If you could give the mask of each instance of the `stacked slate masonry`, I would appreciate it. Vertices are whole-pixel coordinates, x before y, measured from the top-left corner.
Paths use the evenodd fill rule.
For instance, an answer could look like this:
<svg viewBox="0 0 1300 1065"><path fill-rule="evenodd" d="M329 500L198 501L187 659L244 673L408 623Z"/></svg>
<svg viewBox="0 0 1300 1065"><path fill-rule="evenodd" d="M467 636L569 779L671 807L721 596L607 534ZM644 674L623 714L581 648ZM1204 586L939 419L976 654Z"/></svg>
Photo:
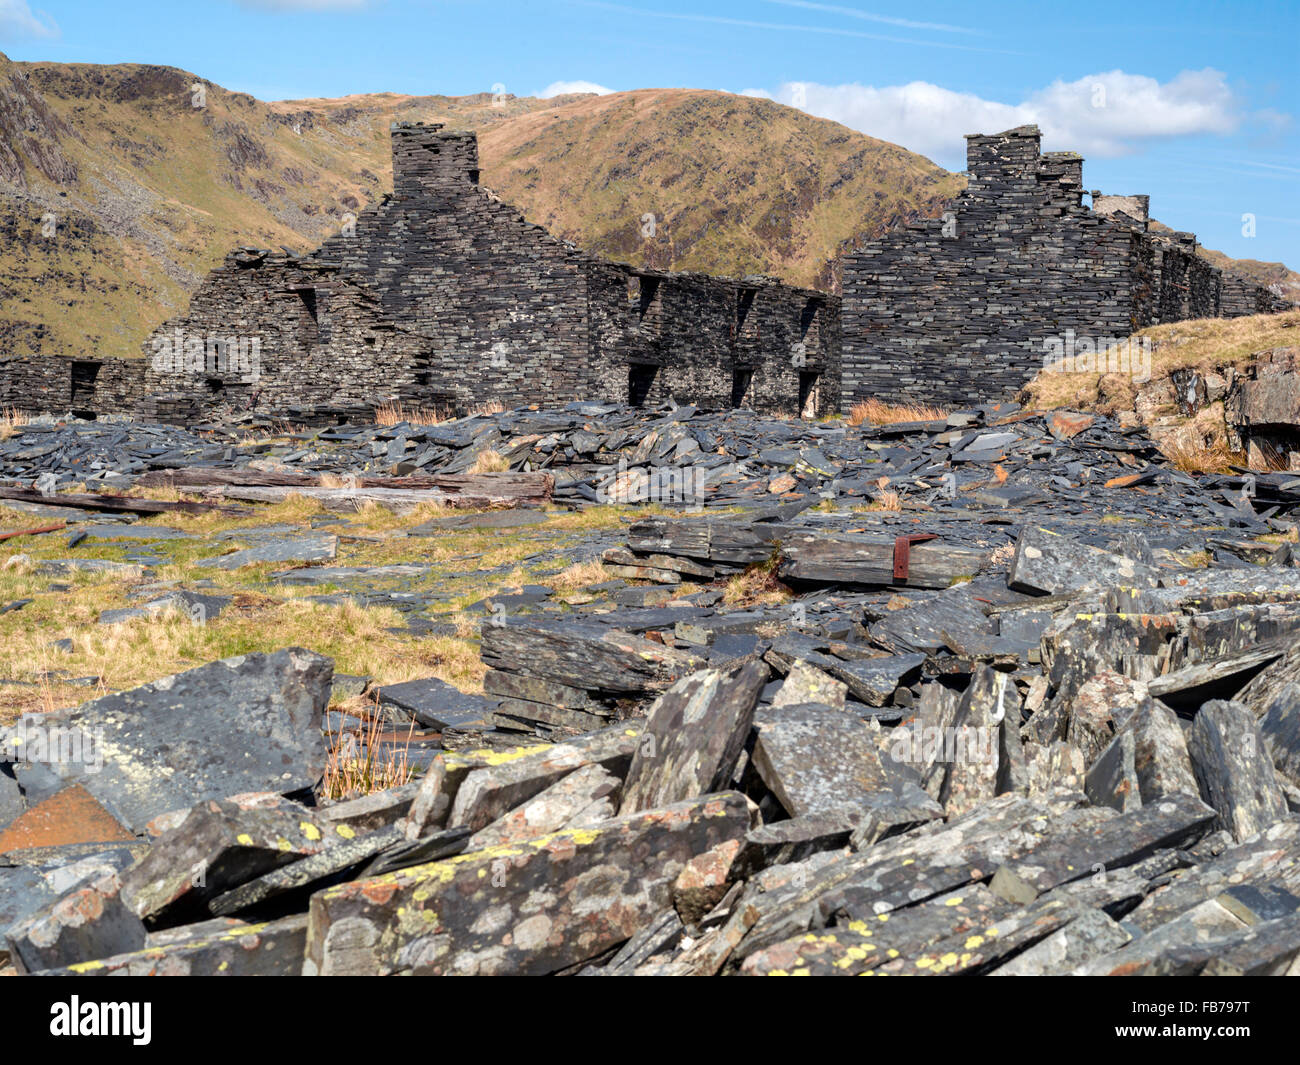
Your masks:
<svg viewBox="0 0 1300 1065"><path fill-rule="evenodd" d="M197 290L186 313L167 322L144 343L144 359L105 363L76 398L82 413L129 413L143 418L181 423L251 409L306 420L354 416L389 401L456 414L496 403L508 407L579 399L655 403L666 400L712 408L743 406L780 415L827 416L838 410L839 300L757 275L740 279L647 271L597 258L533 225L479 184L476 135L413 122L392 126L394 190L305 257L248 247L234 250ZM10 404L21 409L67 410L74 387L74 368L57 360L35 360L41 366L9 374Z"/></svg>
<svg viewBox="0 0 1300 1065"><path fill-rule="evenodd" d="M942 218L904 227L844 258L842 298L755 275L737 279L646 270L602 259L550 234L480 185L476 137L435 124L399 123L392 127L394 189L307 256L247 247L233 250L196 291L186 313L167 322L144 343L143 360L102 360L0 355L0 406L34 413L125 414L148 420L187 423L249 410L310 423L365 417L386 401L458 415L477 408L591 400L658 404L667 400L713 409L743 407L779 415L825 417L870 397L953 406L1014 395L1043 364L1052 344L1068 336L1105 342L1158 322L1278 311L1289 305L1265 289L1223 274L1198 255L1192 234L1148 232L1148 197L1093 194L1091 209L1082 203L1082 158L1072 153L1042 153L1036 126L968 137L969 185Z"/></svg>
<svg viewBox="0 0 1300 1065"><path fill-rule="evenodd" d="M1194 235L1148 232L1148 197L1092 194L1093 207L1083 205L1082 158L1074 153L1041 153L1038 127L1024 126L995 135L971 134L967 138L969 185L941 218L910 225L847 255L843 263L842 406L870 398L951 406L982 398L1010 398L1050 359L1129 336L1145 326L1190 318L1277 312L1291 305L1266 289L1227 276L1197 255Z"/></svg>

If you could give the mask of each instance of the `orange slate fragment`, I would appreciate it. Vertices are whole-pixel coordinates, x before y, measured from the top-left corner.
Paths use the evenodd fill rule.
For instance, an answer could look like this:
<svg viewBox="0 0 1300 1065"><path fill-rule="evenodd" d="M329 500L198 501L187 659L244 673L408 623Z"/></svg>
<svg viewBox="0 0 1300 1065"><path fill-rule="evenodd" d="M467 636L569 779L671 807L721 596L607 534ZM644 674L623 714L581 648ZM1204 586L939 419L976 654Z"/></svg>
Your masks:
<svg viewBox="0 0 1300 1065"><path fill-rule="evenodd" d="M1113 478L1105 482L1105 487L1109 488L1114 487L1127 487L1132 485L1141 479L1142 474L1132 474Z"/></svg>
<svg viewBox="0 0 1300 1065"><path fill-rule="evenodd" d="M0 835L0 853L26 848L89 842L102 842L134 839L133 835L81 786L74 784L41 801L20 815Z"/></svg>
<svg viewBox="0 0 1300 1065"><path fill-rule="evenodd" d="M1057 439L1064 440L1070 439L1093 424L1095 419L1091 416L1086 414L1057 412L1051 415L1049 422L1049 429Z"/></svg>

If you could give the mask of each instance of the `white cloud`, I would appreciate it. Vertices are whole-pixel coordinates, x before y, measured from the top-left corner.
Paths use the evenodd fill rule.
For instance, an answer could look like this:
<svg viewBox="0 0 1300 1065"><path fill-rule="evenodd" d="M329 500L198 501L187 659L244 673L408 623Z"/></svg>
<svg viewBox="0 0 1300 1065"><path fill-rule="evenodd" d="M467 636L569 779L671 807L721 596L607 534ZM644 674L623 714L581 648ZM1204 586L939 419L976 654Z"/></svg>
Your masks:
<svg viewBox="0 0 1300 1065"><path fill-rule="evenodd" d="M1109 157L1131 153L1150 140L1202 134L1228 134L1239 128L1246 116L1221 71L1207 70L1182 72L1167 82L1118 70L1086 76L1071 82L1057 81L1015 103L1005 103L919 81L897 86L825 85L809 82L784 83L774 94L755 89L745 90L746 95L765 96L954 165L963 159L965 133L991 133L1032 122L1042 127L1045 150L1075 150L1086 156Z"/></svg>
<svg viewBox="0 0 1300 1065"><path fill-rule="evenodd" d="M584 93L593 93L599 95L606 95L617 91L593 82L582 80L573 80L571 81L557 81L553 82L537 94L539 98L546 99L565 94Z"/></svg>
<svg viewBox="0 0 1300 1065"><path fill-rule="evenodd" d="M50 38L59 36L60 32L53 20L43 12L33 13L26 0L0 0L0 39L12 37L18 38L33 37Z"/></svg>

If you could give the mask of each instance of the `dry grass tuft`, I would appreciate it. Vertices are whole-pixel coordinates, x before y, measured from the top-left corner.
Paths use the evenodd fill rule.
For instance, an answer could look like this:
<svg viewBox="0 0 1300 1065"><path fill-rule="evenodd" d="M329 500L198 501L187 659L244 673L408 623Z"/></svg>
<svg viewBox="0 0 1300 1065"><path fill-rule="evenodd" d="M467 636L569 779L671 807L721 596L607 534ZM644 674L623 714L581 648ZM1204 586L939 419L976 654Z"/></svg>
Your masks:
<svg viewBox="0 0 1300 1065"><path fill-rule="evenodd" d="M375 411L375 423L381 426L390 427L405 422L415 425L434 425L446 420L445 414L434 408L415 406L408 408L400 401L395 400L382 403Z"/></svg>
<svg viewBox="0 0 1300 1065"><path fill-rule="evenodd" d="M490 449L482 452L476 457L475 461L468 471L471 474L478 474L500 472L505 472L509 470L510 464L509 460L498 452Z"/></svg>
<svg viewBox="0 0 1300 1065"><path fill-rule="evenodd" d="M947 412L939 407L926 405L890 404L874 398L856 404L851 408L848 418L848 424L855 426L865 423L873 425L886 425L917 421L929 421L947 417Z"/></svg>
<svg viewBox="0 0 1300 1065"><path fill-rule="evenodd" d="M892 490L883 490L864 509L871 511L902 511L902 498L900 494Z"/></svg>
<svg viewBox="0 0 1300 1065"><path fill-rule="evenodd" d="M609 580L611 575L602 562L595 560L573 564L543 582L548 584L556 591L561 593L577 591Z"/></svg>
<svg viewBox="0 0 1300 1065"><path fill-rule="evenodd" d="M7 440L18 433L19 428L28 424L29 420L27 416L15 408L0 408L0 440Z"/></svg>
<svg viewBox="0 0 1300 1065"><path fill-rule="evenodd" d="M330 753L322 785L323 796L335 800L349 799L407 784L415 774L408 761L408 750L414 734L414 723L409 725L404 742L393 743L391 730L386 729L382 716L374 706L367 706L365 728L359 732L327 733Z"/></svg>
<svg viewBox="0 0 1300 1065"><path fill-rule="evenodd" d="M771 560L749 566L744 572L728 579L724 586L723 601L726 605L741 608L770 605L787 601L793 598L793 591L777 578L778 558L775 554Z"/></svg>
<svg viewBox="0 0 1300 1065"><path fill-rule="evenodd" d="M1232 472L1232 466L1246 467L1246 458L1243 454L1231 452L1222 438L1200 442L1189 440L1186 436L1170 435L1159 443L1161 451L1172 465L1183 472L1194 474L1224 474Z"/></svg>

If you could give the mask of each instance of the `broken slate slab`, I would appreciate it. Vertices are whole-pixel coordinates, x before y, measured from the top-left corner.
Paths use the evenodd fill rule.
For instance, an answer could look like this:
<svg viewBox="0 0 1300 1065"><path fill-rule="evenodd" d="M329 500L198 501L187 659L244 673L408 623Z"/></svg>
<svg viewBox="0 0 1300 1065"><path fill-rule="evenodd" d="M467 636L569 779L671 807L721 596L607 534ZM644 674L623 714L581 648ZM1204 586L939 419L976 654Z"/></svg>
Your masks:
<svg viewBox="0 0 1300 1065"><path fill-rule="evenodd" d="M212 920L174 930L164 941L149 944L136 951L104 957L59 969L52 969L36 974L46 976L294 976L301 975L307 928L307 915L296 914L268 922L249 924L240 921Z"/></svg>
<svg viewBox="0 0 1300 1065"><path fill-rule="evenodd" d="M1268 886L1294 879L1300 871L1300 820L1279 823L1244 843L1230 847L1217 856L1181 873L1167 884L1151 892L1125 919L1128 925L1144 933L1151 931L1207 900L1212 899L1235 886Z"/></svg>
<svg viewBox="0 0 1300 1065"><path fill-rule="evenodd" d="M795 660L772 700L773 707L778 707L808 703L818 703L837 709L844 709L848 686L817 667L801 660Z"/></svg>
<svg viewBox="0 0 1300 1065"><path fill-rule="evenodd" d="M498 700L461 692L452 685L437 678L426 678L382 686L378 691L378 699L381 706L393 707L426 728L439 730L449 727L465 725L479 720L497 708Z"/></svg>
<svg viewBox="0 0 1300 1065"><path fill-rule="evenodd" d="M232 570L259 563L275 563L328 560L336 557L338 538L332 535L323 535L268 542L213 558L198 561L195 566Z"/></svg>
<svg viewBox="0 0 1300 1065"><path fill-rule="evenodd" d="M144 617L154 617L168 610L174 610L180 613L194 624L203 625L219 616L223 609L232 602L232 597L208 595L186 590L178 590L139 606L112 609L102 612L97 620L99 624L109 625Z"/></svg>
<svg viewBox="0 0 1300 1065"><path fill-rule="evenodd" d="M990 973L995 976L1041 976L1064 975L1095 958L1120 949L1132 939L1132 935L1103 910L1090 908L1082 911L1078 917Z"/></svg>
<svg viewBox="0 0 1300 1065"><path fill-rule="evenodd" d="M123 579L138 579L144 575L144 566L138 564L97 559L57 559L42 561L37 564L37 572L47 575L60 576L70 576L80 573L90 573L108 575Z"/></svg>
<svg viewBox="0 0 1300 1065"><path fill-rule="evenodd" d="M293 585L345 585L352 582L400 580L420 577L432 571L430 566L418 564L392 564L390 565L346 567L310 567L278 571L270 575L270 579L278 583Z"/></svg>
<svg viewBox="0 0 1300 1065"><path fill-rule="evenodd" d="M1288 809L1258 723L1251 711L1241 704L1215 700L1204 704L1197 714L1188 733L1188 750L1202 796L1219 814L1221 824L1238 843L1265 830L1288 815Z"/></svg>
<svg viewBox="0 0 1300 1065"><path fill-rule="evenodd" d="M35 848L6 855L0 867L0 930L15 925L31 914L51 906L79 887L123 871L147 850L148 844L136 842L113 845L71 845ZM0 965L8 961L8 947L0 940Z"/></svg>
<svg viewBox="0 0 1300 1065"><path fill-rule="evenodd" d="M251 654L214 662L131 690L98 698L78 707L45 715L42 723L92 738L103 764L86 759L53 763L48 767L58 778L78 783L131 832L139 834L153 817L208 799L257 791L296 792L312 788L323 775L327 754L320 721L329 698L332 667L330 659L295 647L268 654ZM2 737L6 743L14 730L6 730Z"/></svg>
<svg viewBox="0 0 1300 1065"><path fill-rule="evenodd" d="M490 529L513 528L544 524L550 519L545 513L520 509L486 511L482 513L435 518L407 530L407 536L434 536L444 532L471 529Z"/></svg>
<svg viewBox="0 0 1300 1065"><path fill-rule="evenodd" d="M893 781L909 779L910 768L882 760L875 731L855 717L827 707L809 704L786 708L764 720L754 744L751 764L791 817L800 817L868 800L875 793L889 789Z"/></svg>
<svg viewBox="0 0 1300 1065"><path fill-rule="evenodd" d="M1004 732L1014 733L1017 741L1020 715L1020 697L1013 682L1006 675L987 666L979 666L960 699L952 725L956 738L939 796L949 816L958 816L973 809L998 793L1002 766L1003 745L1000 741Z"/></svg>
<svg viewBox="0 0 1300 1065"><path fill-rule="evenodd" d="M1086 588L1102 589L1112 585L1133 585L1154 587L1159 577L1158 569L1136 561L1077 541L1063 534L1034 526L1026 526L1018 539L1007 579L1008 586L1014 590L1037 595L1050 595Z"/></svg>
<svg viewBox="0 0 1300 1065"><path fill-rule="evenodd" d="M468 849L473 850L526 840L568 828L588 825L617 816L621 779L598 764L592 763L577 769L477 832L468 841Z"/></svg>
<svg viewBox="0 0 1300 1065"><path fill-rule="evenodd" d="M625 815L678 802L723 789L728 785L750 732L755 706L770 673L762 661L750 661L738 667L699 671L673 685L659 697L650 712L627 775L619 814Z"/></svg>
<svg viewBox="0 0 1300 1065"><path fill-rule="evenodd" d="M850 694L859 701L871 707L882 707L891 701L897 687L909 685L919 678L927 655L917 653L911 654L890 655L847 662L832 661L826 668L831 675L846 685Z"/></svg>
<svg viewBox="0 0 1300 1065"><path fill-rule="evenodd" d="M326 850L335 844L356 835L350 828L322 823L301 805L269 796L256 796L251 803L210 800L197 804L177 827L164 833L141 861L121 876L121 898L130 911L152 926L175 925L210 915L206 907L211 900L270 871Z"/></svg>
<svg viewBox="0 0 1300 1065"><path fill-rule="evenodd" d="M694 671L704 663L695 655L604 626L565 619L519 621L508 617L500 624L485 623L482 630L481 658L490 668L534 677L578 689L623 695L665 690L678 678Z"/></svg>
<svg viewBox="0 0 1300 1065"><path fill-rule="evenodd" d="M1288 684L1280 689L1270 703L1266 705L1264 714L1260 721L1260 727L1278 774L1293 785L1300 784L1300 685Z"/></svg>
<svg viewBox="0 0 1300 1065"><path fill-rule="evenodd" d="M1054 832L1041 844L1015 862L1001 866L994 875L991 887L997 894L1012 901L1029 902L1054 887L1136 862L1160 849L1190 845L1211 830L1216 819L1214 811L1195 797L1184 795L1173 795L1136 810L1093 825L1085 825Z"/></svg>
<svg viewBox="0 0 1300 1065"><path fill-rule="evenodd" d="M26 807L0 834L0 852L81 843L120 841L133 838L132 833L80 784L61 785L55 777L56 791L43 797L37 788L26 787ZM28 735L23 722L12 730L11 735L23 735L25 741L21 747L12 748L32 760L23 768L49 772L45 765L35 764L37 760L51 757L48 753L30 749L39 736ZM32 774L22 771L19 778L26 784ZM94 755L92 751L90 755L92 766Z"/></svg>
<svg viewBox="0 0 1300 1065"><path fill-rule="evenodd" d="M1232 699L1263 669L1283 656L1287 648L1283 642L1275 642L1270 646L1258 647L1228 655L1209 661L1194 664L1153 679L1148 684L1150 695L1179 710L1190 714L1204 702L1215 699Z"/></svg>
<svg viewBox="0 0 1300 1065"><path fill-rule="evenodd" d="M134 950L145 944L146 927L124 903L120 895L121 886L118 874L110 873L91 882L77 887L59 899L27 915L7 928L5 936L12 961L19 973L29 973L83 962L108 955Z"/></svg>
<svg viewBox="0 0 1300 1065"><path fill-rule="evenodd" d="M114 524L116 525L93 525L78 527L77 532L86 538L106 540L127 539L148 541L167 540L196 539L195 534L185 532L179 529L166 526L132 525Z"/></svg>
<svg viewBox="0 0 1300 1065"><path fill-rule="evenodd" d="M350 975L398 973L456 975L508 973L530 975L551 973L582 963L627 940L656 915L671 906L671 886L684 866L695 856L729 840L741 840L750 822L746 800L740 793L727 792L545 836L524 843L483 849L376 878L337 886L315 894L311 900L305 974Z"/></svg>
<svg viewBox="0 0 1300 1065"><path fill-rule="evenodd" d="M208 912L218 916L229 916L292 892L330 884L346 878L350 871L359 869L386 850L404 842L404 833L392 826L358 836L344 826L335 823L331 827L340 837L324 850L276 868L211 899L207 904Z"/></svg>
<svg viewBox="0 0 1300 1065"><path fill-rule="evenodd" d="M559 744L528 748L518 757L485 756L486 764L469 772L455 788L454 799L447 821L448 827L465 827L477 832L574 771L588 765L596 764L621 777L626 772L641 737L640 726L627 722ZM427 773L411 809L409 838L415 838L422 824L421 817L437 807L437 796L455 784L453 774L449 772L453 760L440 756Z"/></svg>
<svg viewBox="0 0 1300 1065"><path fill-rule="evenodd" d="M850 975L873 974L882 963L906 954L920 954L930 944L955 933L973 935L986 929L992 921L1011 910L1006 902L991 894L983 885L975 884L908 908L838 925L822 934L813 933L799 934L748 955L740 969L741 975Z"/></svg>

